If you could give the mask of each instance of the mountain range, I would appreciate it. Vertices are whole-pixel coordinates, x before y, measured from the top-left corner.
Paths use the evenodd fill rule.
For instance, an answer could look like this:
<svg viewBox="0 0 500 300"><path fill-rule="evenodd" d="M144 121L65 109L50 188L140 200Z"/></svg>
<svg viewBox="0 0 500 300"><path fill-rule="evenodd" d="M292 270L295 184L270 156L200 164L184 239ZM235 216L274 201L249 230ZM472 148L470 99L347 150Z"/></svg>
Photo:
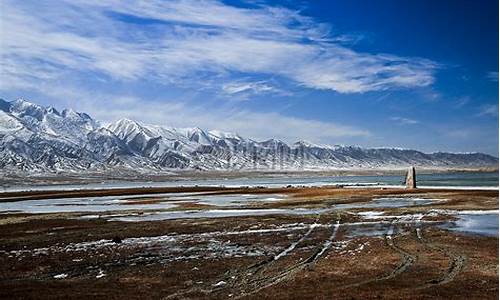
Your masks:
<svg viewBox="0 0 500 300"><path fill-rule="evenodd" d="M410 165L431 168L465 168L498 167L498 158L483 153L425 153L414 150L391 148L365 148L354 146L330 145L319 145L303 141L291 144L275 139L256 141L236 134L212 130L208 131L198 128L178 128L145 124L127 119L122 119L105 126L87 114L69 109L59 111L52 107L46 107L20 99L10 102L0 98L0 170L11 172L21 171L42 172L124 169L147 173L166 171L175 169L216 170L311 170L377 168L398 168Z"/></svg>

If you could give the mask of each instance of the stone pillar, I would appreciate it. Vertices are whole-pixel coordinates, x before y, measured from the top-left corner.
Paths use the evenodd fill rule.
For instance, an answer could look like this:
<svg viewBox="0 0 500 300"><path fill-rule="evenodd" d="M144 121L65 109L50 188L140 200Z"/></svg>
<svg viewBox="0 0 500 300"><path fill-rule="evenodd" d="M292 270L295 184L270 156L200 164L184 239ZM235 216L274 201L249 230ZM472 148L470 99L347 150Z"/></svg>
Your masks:
<svg viewBox="0 0 500 300"><path fill-rule="evenodd" d="M416 176L415 169L413 166L409 168L408 171L406 178L406 188L409 189L415 189L416 187Z"/></svg>

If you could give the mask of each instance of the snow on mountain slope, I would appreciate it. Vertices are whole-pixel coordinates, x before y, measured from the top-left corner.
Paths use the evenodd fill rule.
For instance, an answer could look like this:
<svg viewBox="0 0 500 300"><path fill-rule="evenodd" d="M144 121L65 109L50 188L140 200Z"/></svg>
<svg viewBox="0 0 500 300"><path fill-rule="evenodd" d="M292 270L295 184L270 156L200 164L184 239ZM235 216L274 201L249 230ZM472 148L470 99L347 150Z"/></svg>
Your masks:
<svg viewBox="0 0 500 300"><path fill-rule="evenodd" d="M314 169L404 167L410 165L425 167L481 167L498 165L498 158L479 153L462 154L444 153L436 153L428 154L413 150L387 148L369 149L353 146L339 146L321 145L300 141L290 145L280 140L272 139L260 142L243 137L237 134L218 131L205 131L197 127L191 128L177 128L145 124L127 119L121 119L105 127L86 114L67 109L60 112L51 107L45 107L20 99L10 102L0 99L0 170L49 172L62 170L69 171L124 168L136 171L151 172L172 169L255 169Z"/></svg>
<svg viewBox="0 0 500 300"><path fill-rule="evenodd" d="M0 134L7 134L22 130L24 127L22 123L16 118L9 114L5 112L0 110Z"/></svg>
<svg viewBox="0 0 500 300"><path fill-rule="evenodd" d="M194 152L200 144L194 141L191 141L186 130L143 124L127 119L122 119L114 123L109 125L108 129L124 142L134 154L144 157L162 167L184 168L189 167L189 158L185 156L185 152Z"/></svg>
<svg viewBox="0 0 500 300"><path fill-rule="evenodd" d="M86 138L87 134L99 128L100 124L86 114L82 113L78 113L70 109L64 110L60 114L55 108L49 107L48 108L28 102L22 99L19 99L2 106L6 109L2 112L8 115L12 119L14 119L26 129L34 133L50 135L81 145L86 143Z"/></svg>

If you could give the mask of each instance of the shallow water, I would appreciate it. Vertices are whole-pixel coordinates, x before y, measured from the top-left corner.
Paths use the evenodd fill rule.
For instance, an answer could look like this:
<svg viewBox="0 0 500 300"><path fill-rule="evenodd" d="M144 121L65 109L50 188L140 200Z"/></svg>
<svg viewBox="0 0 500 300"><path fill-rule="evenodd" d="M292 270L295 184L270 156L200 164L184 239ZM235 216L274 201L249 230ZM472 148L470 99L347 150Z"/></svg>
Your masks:
<svg viewBox="0 0 500 300"><path fill-rule="evenodd" d="M258 202L265 201L263 202L272 201L279 201L285 198L285 196L276 194L230 194L226 195L199 195L195 197L197 204L204 204L211 205L219 207L226 206L240 206L245 205L250 203L248 202Z"/></svg>
<svg viewBox="0 0 500 300"><path fill-rule="evenodd" d="M462 214L456 215L457 220L442 226L443 227L450 230L464 233L481 235L488 236L499 236L499 217L498 213L491 213L479 214L469 213L467 214Z"/></svg>
<svg viewBox="0 0 500 300"><path fill-rule="evenodd" d="M366 237L385 236L390 228L390 223L378 222L373 223L372 222L365 224L359 224L347 226L345 228L345 237L350 238L360 237L362 236Z"/></svg>
<svg viewBox="0 0 500 300"><path fill-rule="evenodd" d="M199 204L211 205L216 207L241 206L250 202L269 201L278 201L285 198L284 196L271 194L253 195L249 194L227 195L216 195L193 193L171 193L166 194L123 196L89 197L75 198L62 198L39 200L29 200L13 202L0 202L0 213L12 212L35 213L83 212L102 212L115 211L138 210L164 210L174 208L183 203L189 203L193 202ZM140 201L156 200L159 202L141 204Z"/></svg>
<svg viewBox="0 0 500 300"><path fill-rule="evenodd" d="M340 209L365 208L391 208L431 204L437 201L443 201L440 199L428 199L404 197L399 198L395 197L389 198L378 198L368 202L335 205L329 208L318 208L308 209L304 208L284 209L223 209L201 210L170 211L147 214L136 216L130 216L113 218L113 220L128 221L152 221L188 218L214 218L227 217L250 216L275 215L275 214L286 215L308 215L329 212Z"/></svg>
<svg viewBox="0 0 500 300"><path fill-rule="evenodd" d="M92 199L76 198L78 199L59 199L37 200L31 200L15 202L4 202L0 203L0 213L12 212L33 213L51 213L74 212L100 212L113 211L136 210L150 210L167 209L175 207L177 206L174 204L161 203L155 204L141 204L127 205L125 201L121 204L120 200Z"/></svg>
<svg viewBox="0 0 500 300"><path fill-rule="evenodd" d="M250 203L261 202L275 202L285 198L287 196L270 194L254 195L249 194L229 195L217 195L189 193L179 193L175 194L124 196L89 197L77 198L64 198L41 200L30 200L14 202L0 202L0 213L11 213L15 212L32 213L94 212L130 211L137 210L144 211L142 215L119 216L109 217L113 220L130 221L146 221L190 218L209 218L270 215L274 214L293 215L301 215L316 214L341 209L364 208L391 208L422 205L426 205L443 200L405 197L378 198L366 202L335 205L329 208L320 208L308 209L304 208L284 209L252 209L238 208ZM184 203L190 203L210 205L215 207L215 209L199 210L188 209L184 210L168 210L173 208L177 208ZM156 200L161 202L140 204L145 200ZM232 209L216 209L219 208L232 207Z"/></svg>
<svg viewBox="0 0 500 300"><path fill-rule="evenodd" d="M335 208L340 209L365 208L393 208L414 206L423 205L427 205L438 202L443 201L442 199L427 199L423 198L401 197L385 197L383 198L376 198L369 202L355 203L341 204L335 205Z"/></svg>

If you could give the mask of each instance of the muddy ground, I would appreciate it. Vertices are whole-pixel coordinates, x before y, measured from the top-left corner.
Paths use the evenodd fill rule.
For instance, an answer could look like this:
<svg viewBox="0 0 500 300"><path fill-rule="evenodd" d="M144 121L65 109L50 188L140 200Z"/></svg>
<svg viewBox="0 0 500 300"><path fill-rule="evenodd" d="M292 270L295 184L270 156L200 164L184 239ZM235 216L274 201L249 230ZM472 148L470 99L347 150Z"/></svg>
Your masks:
<svg viewBox="0 0 500 300"><path fill-rule="evenodd" d="M211 194L280 194L285 196L279 201L249 202L237 209L292 209L327 208L316 214L272 214L257 216L221 217L129 222L117 221L111 217L118 212L108 211L91 218L84 212L38 213L9 212L0 214L0 297L6 299L241 299L498 299L498 236L486 236L449 230L447 225L458 217L449 211L485 211L498 210L498 191L479 191L376 189L302 188L272 189L199 188L181 191ZM165 189L133 189L1 194L1 201L15 201L71 197L129 195L133 201L141 203L161 203L163 194L181 190ZM417 205L402 207L349 208L336 209L341 204L371 203L375 197L414 197L440 200L427 205ZM210 205L195 202L182 205L174 209L213 209ZM130 214L141 215L142 211L130 210Z"/></svg>

